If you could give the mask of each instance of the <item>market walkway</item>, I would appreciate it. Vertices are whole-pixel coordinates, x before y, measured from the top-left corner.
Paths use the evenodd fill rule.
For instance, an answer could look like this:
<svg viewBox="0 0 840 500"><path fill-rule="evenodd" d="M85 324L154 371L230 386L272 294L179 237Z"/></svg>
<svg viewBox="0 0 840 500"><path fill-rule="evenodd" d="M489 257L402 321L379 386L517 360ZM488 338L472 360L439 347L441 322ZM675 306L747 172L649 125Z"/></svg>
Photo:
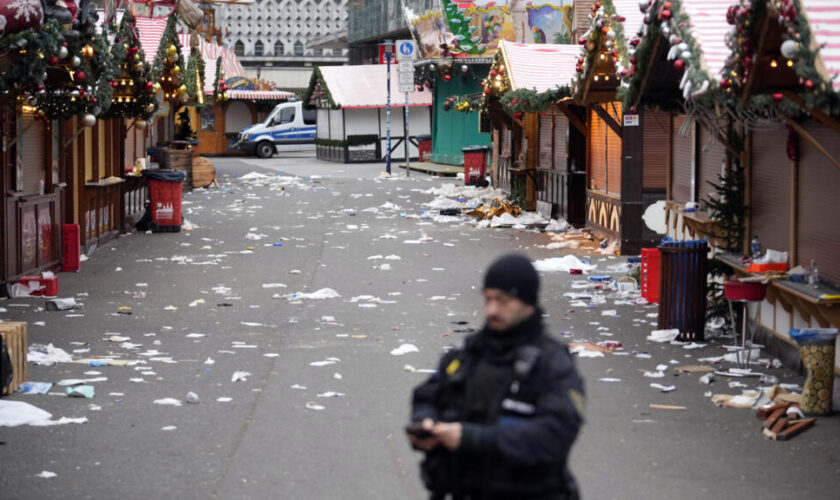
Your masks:
<svg viewBox="0 0 840 500"><path fill-rule="evenodd" d="M498 254L519 249L538 259L560 255L539 246L549 241L544 234L506 229L485 229L412 217L435 197L422 191L457 181L412 174L411 179L377 180L382 165L334 165L300 155L269 160L215 159L222 188L186 195L186 217L194 228L179 234L132 234L98 250L77 274L60 274L60 297L76 297L84 308L66 312L43 312L43 299L4 300L0 319L29 321L30 343L52 343L78 357L115 355L144 361L138 366L30 365L30 380L97 379L91 400L63 397L65 387L54 387L49 395L14 395L5 400L27 401L60 417L87 417L89 423L39 427L0 428L0 498L249 499L424 498L413 454L400 431L406 422L410 390L435 363L443 348L481 325L480 279L483 269ZM821 419L815 428L787 443L763 439L755 412L713 406L703 392L741 393L721 379L711 387L699 384L695 375L646 378L639 370L655 373L658 364L694 364L698 357L720 355L719 342L697 350L646 342L654 307L608 302L596 307L570 307L571 279L566 273L544 273L543 303L553 332L583 341L618 340L629 354L577 360L588 386L588 423L572 457L572 466L588 499L835 498L840 468L839 419ZM593 262L602 273L624 260L594 255ZM785 370L769 369L785 383L803 382ZM652 403L685 406L686 410L651 410ZM664 394L649 383L676 384L676 391ZM407 343L420 350L399 356L391 352ZM200 396L198 405L184 402L189 390ZM245 175L253 171L272 176L282 169L283 178ZM44 470L58 475L48 479L37 476ZM182 406L159 404L175 398Z"/></svg>

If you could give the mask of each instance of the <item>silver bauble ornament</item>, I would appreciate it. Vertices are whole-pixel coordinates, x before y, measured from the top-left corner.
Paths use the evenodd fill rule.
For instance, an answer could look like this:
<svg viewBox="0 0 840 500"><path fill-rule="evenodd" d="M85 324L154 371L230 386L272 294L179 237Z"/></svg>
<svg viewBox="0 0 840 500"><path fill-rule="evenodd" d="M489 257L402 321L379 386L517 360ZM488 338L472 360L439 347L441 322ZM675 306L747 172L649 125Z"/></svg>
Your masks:
<svg viewBox="0 0 840 500"><path fill-rule="evenodd" d="M56 54L59 59L65 59L69 54L68 50L65 46L60 46Z"/></svg>
<svg viewBox="0 0 840 500"><path fill-rule="evenodd" d="M141 119L137 119L135 122L135 126L138 130L142 130L146 129L148 124L145 120Z"/></svg>
<svg viewBox="0 0 840 500"><path fill-rule="evenodd" d="M81 121L81 126L87 128L92 127L94 126L96 122L96 118L92 113L87 113L82 116Z"/></svg>
<svg viewBox="0 0 840 500"><path fill-rule="evenodd" d="M73 57L71 60L71 65L74 67L78 67L81 63L81 59L77 56L73 56Z"/></svg>
<svg viewBox="0 0 840 500"><path fill-rule="evenodd" d="M796 56L797 44L795 40L790 39L783 42L780 47L780 51L783 56L788 59L792 59Z"/></svg>

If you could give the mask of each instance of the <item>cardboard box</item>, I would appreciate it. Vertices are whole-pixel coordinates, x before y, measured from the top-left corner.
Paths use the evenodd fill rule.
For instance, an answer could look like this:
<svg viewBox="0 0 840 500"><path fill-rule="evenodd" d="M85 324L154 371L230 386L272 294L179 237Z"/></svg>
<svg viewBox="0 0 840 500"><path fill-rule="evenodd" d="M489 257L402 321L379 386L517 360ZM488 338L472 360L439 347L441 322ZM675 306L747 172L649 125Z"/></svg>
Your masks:
<svg viewBox="0 0 840 500"><path fill-rule="evenodd" d="M22 382L27 381L27 353L28 349L27 334L27 323L23 322L5 322L0 324L0 335L5 340L11 360L13 372L13 378L11 384L2 388L2 394L10 394L16 391Z"/></svg>

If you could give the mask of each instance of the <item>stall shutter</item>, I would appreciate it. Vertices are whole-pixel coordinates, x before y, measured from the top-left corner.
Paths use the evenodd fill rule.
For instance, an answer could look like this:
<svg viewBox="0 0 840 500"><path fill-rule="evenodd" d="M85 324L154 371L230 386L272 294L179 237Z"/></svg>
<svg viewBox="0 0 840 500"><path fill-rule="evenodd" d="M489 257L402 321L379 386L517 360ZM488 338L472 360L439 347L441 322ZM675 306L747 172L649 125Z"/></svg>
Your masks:
<svg viewBox="0 0 840 500"><path fill-rule="evenodd" d="M698 201L702 202L708 199L711 194L715 193L715 188L711 185L720 183L719 177L723 171L726 155L725 147L715 137L714 141L712 135L704 126L700 133L700 169L698 183Z"/></svg>
<svg viewBox="0 0 840 500"><path fill-rule="evenodd" d="M124 168L129 168L134 165L136 157L136 147L135 145L136 135L132 126L132 128L129 134L127 134L125 142L125 149ZM126 129L132 124L127 121L126 124Z"/></svg>
<svg viewBox="0 0 840 500"><path fill-rule="evenodd" d="M785 129L779 128L752 134L751 177L751 203L750 210L752 235L758 235L763 247L789 252L790 196L790 164L785 152L787 133Z"/></svg>
<svg viewBox="0 0 840 500"><path fill-rule="evenodd" d="M687 202L692 200L691 184L692 174L692 144L693 136L689 127L684 135L680 135L680 130L683 124L686 119L684 115L680 115L673 118L672 137L673 144L672 159L672 198L678 202Z"/></svg>
<svg viewBox="0 0 840 500"><path fill-rule="evenodd" d="M512 130L508 127L504 127L502 134L502 149L501 156L510 158L512 154Z"/></svg>
<svg viewBox="0 0 840 500"><path fill-rule="evenodd" d="M606 126L607 140L607 156L608 166L606 187L607 192L614 194L621 194L621 188L622 152L622 139L615 133L611 127ZM620 103L616 102L607 104L604 107L615 122L620 124L623 122Z"/></svg>
<svg viewBox="0 0 840 500"><path fill-rule="evenodd" d="M24 131L20 141L20 157L23 167L23 192L30 193L37 192L40 187L40 181L46 181L45 174L46 170L45 159L45 132L44 123L29 115L22 116L22 126Z"/></svg>
<svg viewBox="0 0 840 500"><path fill-rule="evenodd" d="M553 116L549 113L539 116L539 157L538 168L551 168L552 164L553 138L552 127L553 129Z"/></svg>
<svg viewBox="0 0 840 500"><path fill-rule="evenodd" d="M607 153L606 134L606 124L596 112L590 110L590 116L591 128L589 153L590 151L590 188L594 190L605 191Z"/></svg>
<svg viewBox="0 0 840 500"><path fill-rule="evenodd" d="M808 141L800 138L801 157L799 164L799 180L798 249L799 263L807 268L811 258L815 259L821 277L840 284L840 232L836 218L838 195L840 191L840 170L836 167ZM804 127L834 158L840 157L840 143L837 139L837 133L826 126L817 124L809 124ZM779 161L786 160L784 142L780 142L778 148Z"/></svg>
<svg viewBox="0 0 840 500"><path fill-rule="evenodd" d="M670 116L667 112L655 111L645 111L643 117L643 135L644 139L643 150L643 189L666 189L667 171L670 152L669 127Z"/></svg>
<svg viewBox="0 0 840 500"><path fill-rule="evenodd" d="M568 148L567 144L568 130L568 119L563 113L559 113L554 116L554 139L553 164L554 168L558 169L564 172L567 170L567 166Z"/></svg>

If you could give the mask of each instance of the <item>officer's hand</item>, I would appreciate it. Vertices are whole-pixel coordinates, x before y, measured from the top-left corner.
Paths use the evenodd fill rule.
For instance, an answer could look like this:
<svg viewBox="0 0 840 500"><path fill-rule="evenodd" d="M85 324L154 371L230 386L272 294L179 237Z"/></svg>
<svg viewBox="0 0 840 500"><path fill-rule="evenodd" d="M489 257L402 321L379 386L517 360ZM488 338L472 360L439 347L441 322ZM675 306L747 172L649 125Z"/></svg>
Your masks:
<svg viewBox="0 0 840 500"><path fill-rule="evenodd" d="M440 439L436 436L425 438L419 438L413 435L409 435L410 440L415 449L419 449L424 451L428 451L436 447L441 443ZM422 426L426 429L433 432L435 425L433 420L427 418L422 421Z"/></svg>
<svg viewBox="0 0 840 500"><path fill-rule="evenodd" d="M431 431L447 449L452 450L458 449L460 445L462 436L462 424L457 422L455 423L438 423L434 425Z"/></svg>

